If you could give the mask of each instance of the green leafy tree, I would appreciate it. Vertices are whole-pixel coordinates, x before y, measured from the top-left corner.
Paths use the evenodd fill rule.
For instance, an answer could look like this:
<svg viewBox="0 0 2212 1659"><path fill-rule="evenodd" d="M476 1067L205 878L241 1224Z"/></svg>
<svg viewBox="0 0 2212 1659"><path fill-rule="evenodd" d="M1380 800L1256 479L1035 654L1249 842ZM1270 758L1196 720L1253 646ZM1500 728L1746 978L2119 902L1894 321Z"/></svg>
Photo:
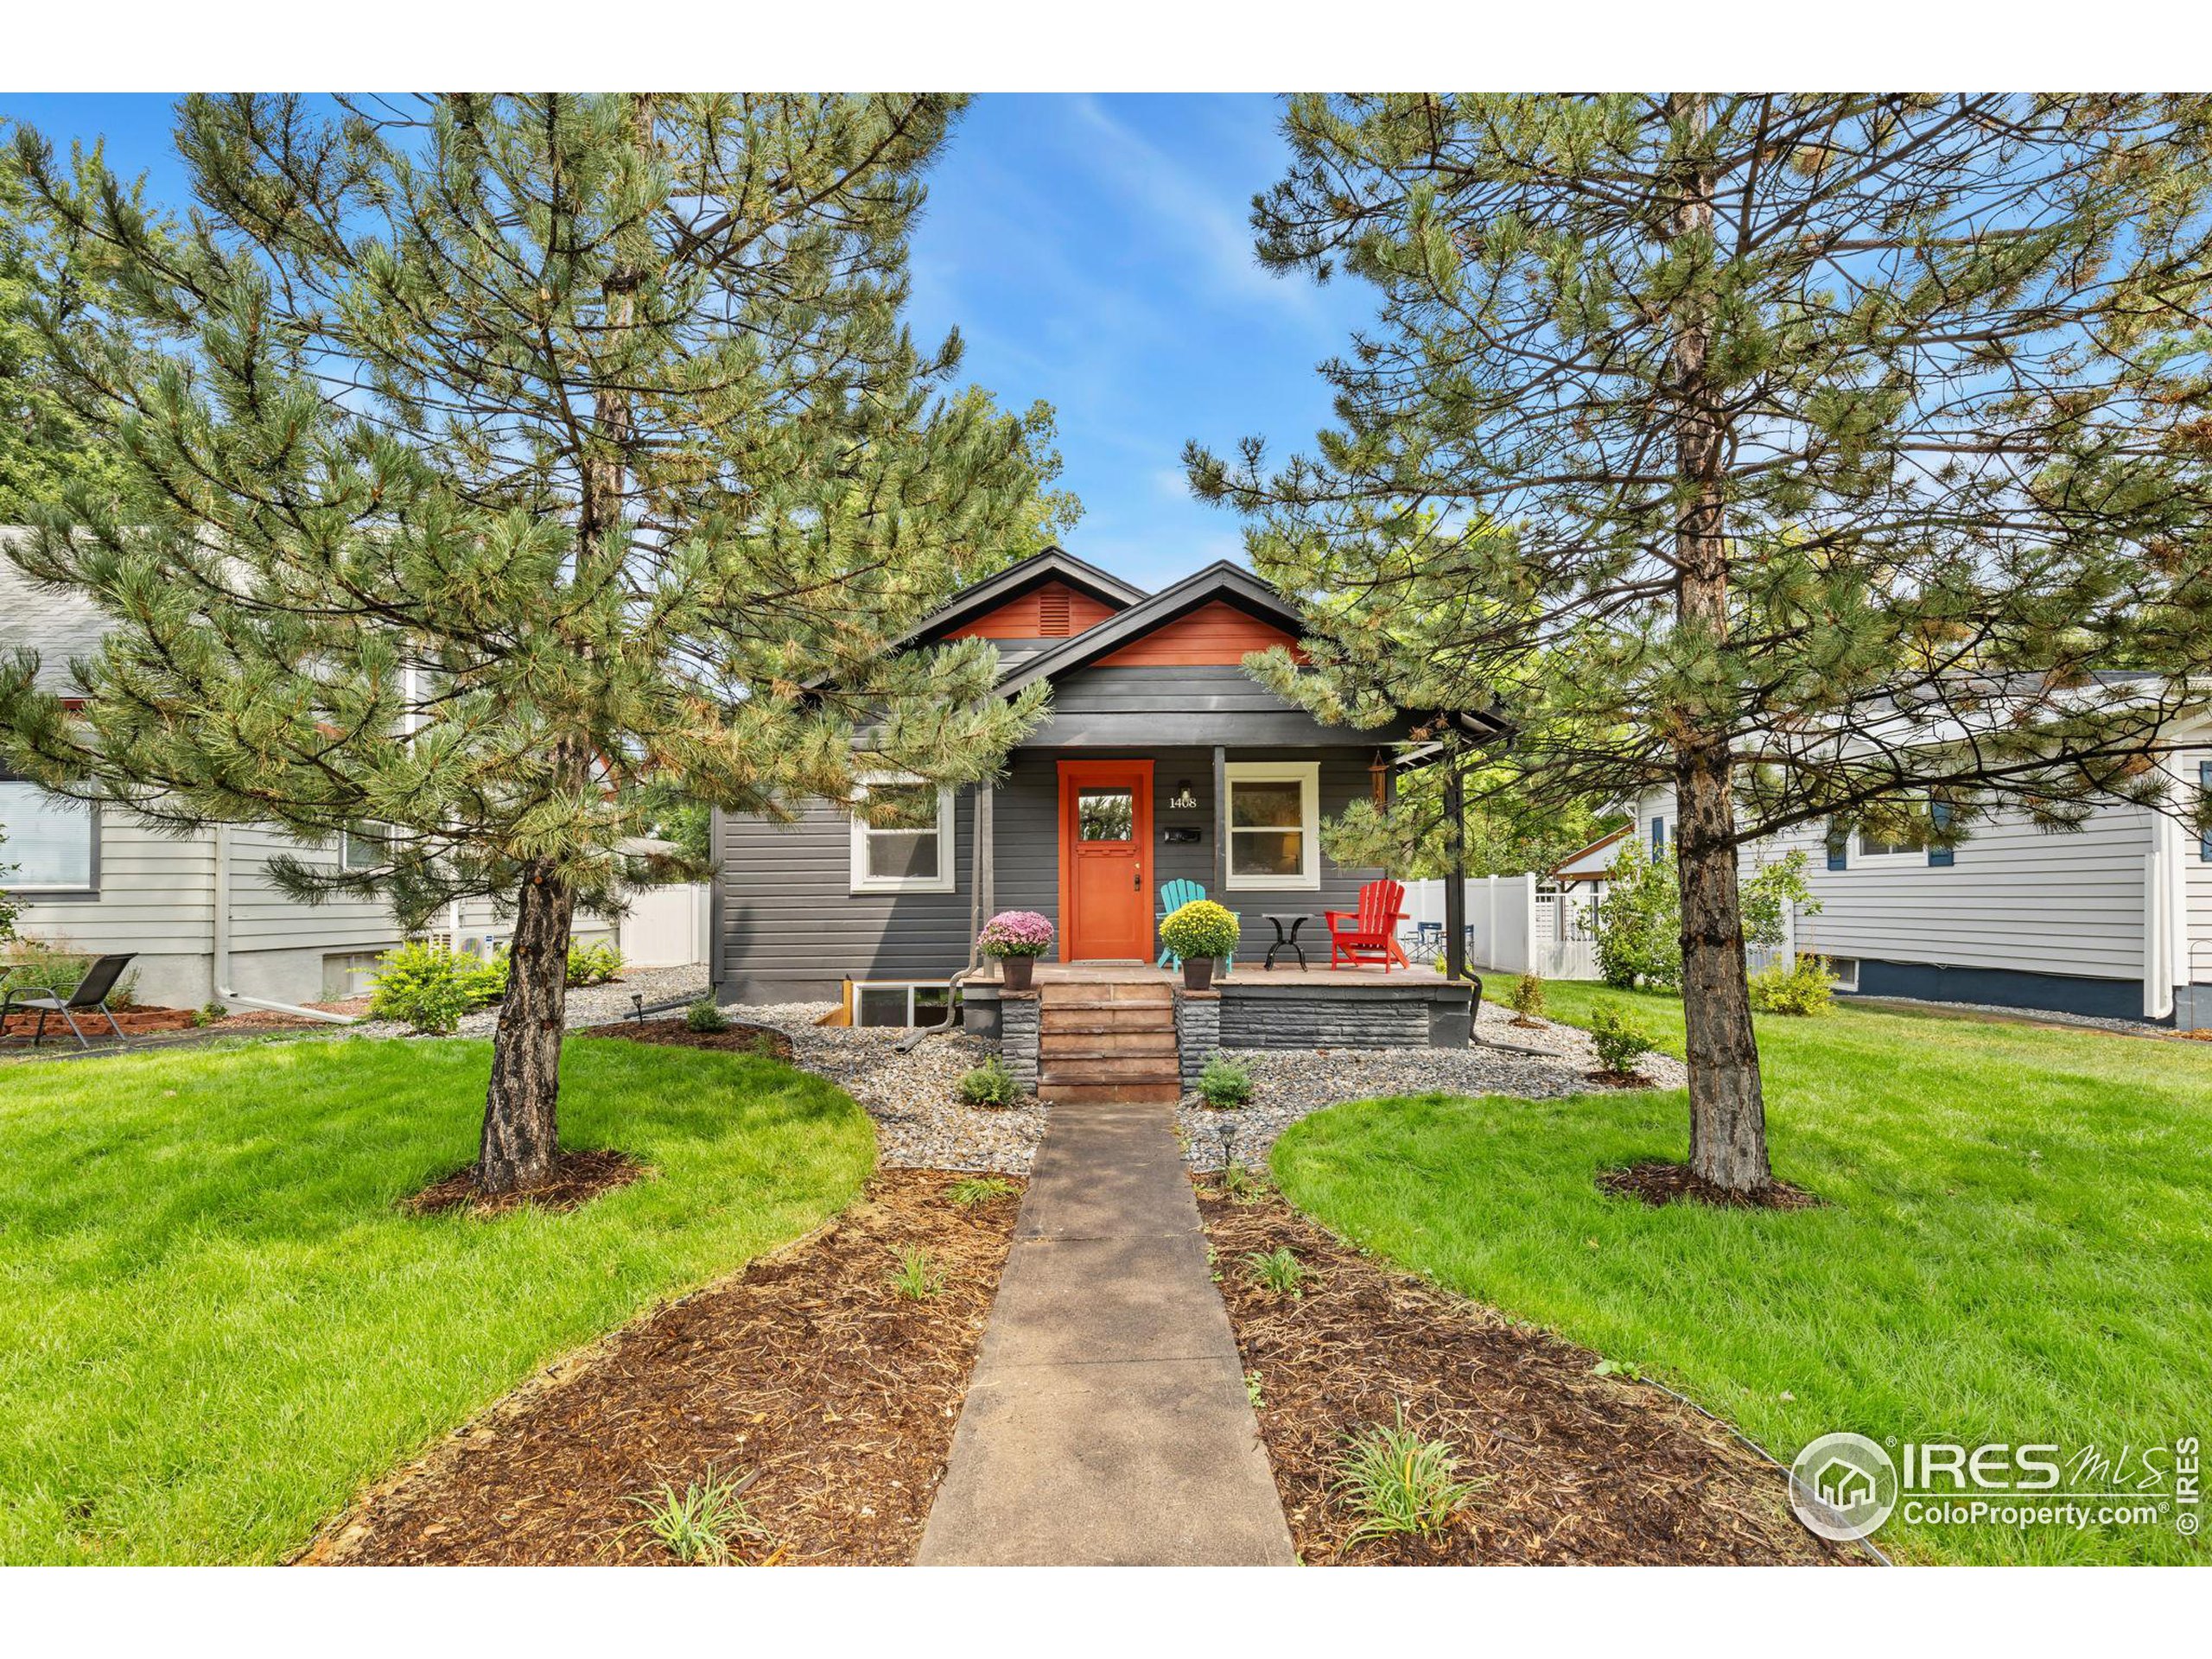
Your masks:
<svg viewBox="0 0 2212 1659"><path fill-rule="evenodd" d="M1363 724L1391 705L1492 709L1515 731L1501 784L1535 803L1628 798L1662 783L1675 787L1694 1171L1726 1189L1756 1191L1771 1179L1743 952L1738 849L1783 830L1833 821L1939 842L2004 806L2064 827L2104 800L2162 800L2155 754L2190 694L2172 673L2206 659L2212 598L2212 380L2205 363L2209 100L2197 96L1662 95L1299 97L1287 105L1290 170L1254 207L1260 256L1272 269L1360 277L1379 293L1378 322L1325 368L1338 421L1310 454L1271 468L1257 440L1226 460L1191 448L1194 487L1249 514L1248 542L1259 570L1306 601L1310 670L1278 653L1260 666L1320 715ZM2096 671L2124 661L2163 673L2121 683Z"/></svg>
<svg viewBox="0 0 2212 1659"><path fill-rule="evenodd" d="M477 1180L490 1192L531 1185L552 1166L565 961L576 906L618 906L634 880L696 868L637 869L619 851L652 817L640 783L670 783L694 803L781 817L811 798L852 802L859 774L884 768L953 785L985 778L1042 712L1042 698L995 699L993 652L981 641L904 654L893 645L944 593L1038 524L1050 420L947 391L958 339L924 350L901 325L907 236L959 100L938 96L448 96L323 111L292 98L190 98L175 129L195 203L189 229L165 234L97 164L65 173L33 134L16 151L29 195L65 245L118 273L109 307L84 317L44 298L34 314L76 417L124 457L117 486L67 486L19 563L91 596L117 624L86 672L81 713L35 691L27 654L0 668L7 758L41 783L173 824L269 820L308 844L369 824L385 849L376 869L348 870L308 850L273 866L298 896L381 893L410 923L464 895L492 893L512 906L512 972L499 1017Z"/></svg>
<svg viewBox="0 0 2212 1659"><path fill-rule="evenodd" d="M111 480L118 461L93 429L73 413L43 338L33 318L42 271L49 276L68 256L54 229L27 211L27 196L10 150L0 152L0 524L20 524L34 505L57 501L66 480L79 475ZM111 270L103 261L79 248L67 283L48 284L52 303L65 315L88 311L105 301ZM79 165L98 167L98 152Z"/></svg>

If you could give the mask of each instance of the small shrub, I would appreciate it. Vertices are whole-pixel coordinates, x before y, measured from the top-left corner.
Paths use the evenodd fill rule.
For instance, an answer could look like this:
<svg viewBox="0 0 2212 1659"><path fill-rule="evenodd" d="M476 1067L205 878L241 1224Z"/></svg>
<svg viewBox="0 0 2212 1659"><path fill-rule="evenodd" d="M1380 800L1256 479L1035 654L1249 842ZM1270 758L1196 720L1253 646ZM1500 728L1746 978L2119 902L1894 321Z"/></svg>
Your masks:
<svg viewBox="0 0 2212 1659"><path fill-rule="evenodd" d="M735 1540L759 1539L766 1536L741 1496L751 1479L731 1481L718 1478L710 1469L701 1482L688 1484L680 1495L667 1483L649 1496L632 1496L631 1503L646 1512L641 1523L681 1564L728 1565L734 1560Z"/></svg>
<svg viewBox="0 0 2212 1659"><path fill-rule="evenodd" d="M1529 1027L1538 1025L1546 1006L1545 982L1541 973L1532 971L1522 976L1516 983L1509 999L1510 1005L1515 1011L1516 1026Z"/></svg>
<svg viewBox="0 0 2212 1659"><path fill-rule="evenodd" d="M1333 1489L1359 1521L1346 1542L1408 1534L1433 1535L1446 1529L1488 1483L1488 1479L1459 1480L1456 1450L1446 1441L1424 1439L1406 1427L1401 1405L1394 1426L1372 1425L1351 1437Z"/></svg>
<svg viewBox="0 0 2212 1659"><path fill-rule="evenodd" d="M191 1021L195 1027L204 1028L214 1026L227 1017L229 1011L225 1004L218 1001L210 1001L194 1012Z"/></svg>
<svg viewBox="0 0 2212 1659"><path fill-rule="evenodd" d="M1603 1070L1618 1075L1631 1074L1638 1059L1656 1048L1656 1038L1632 1014L1613 1003L1599 1004L1591 1019L1590 1033Z"/></svg>
<svg viewBox="0 0 2212 1659"><path fill-rule="evenodd" d="M1187 960L1199 958L1226 958L1233 954L1241 935L1241 925L1235 912L1211 900L1199 899L1182 906L1165 918L1159 927L1161 943L1177 957Z"/></svg>
<svg viewBox="0 0 2212 1659"><path fill-rule="evenodd" d="M1020 1097L1019 1085L1000 1057L994 1055L962 1076L957 1088L962 1100L969 1104L1003 1108L1013 1105Z"/></svg>
<svg viewBox="0 0 2212 1659"><path fill-rule="evenodd" d="M609 940L587 944L572 942L569 948L566 969L566 983L569 988L588 987L610 982L618 977L625 963L618 946Z"/></svg>
<svg viewBox="0 0 2212 1659"><path fill-rule="evenodd" d="M486 961L458 953L443 945L418 941L405 943L384 955L373 976L369 1013L373 1018L404 1021L418 1032L445 1035L454 1030L461 1016L494 1001L504 993L507 969L504 956Z"/></svg>
<svg viewBox="0 0 2212 1659"><path fill-rule="evenodd" d="M981 953L995 959L1041 957L1050 950L1054 936L1052 923L1039 912L1011 910L995 916L985 925L977 938Z"/></svg>
<svg viewBox="0 0 2212 1659"><path fill-rule="evenodd" d="M1256 1201L1265 1190L1265 1184L1258 1175L1240 1162L1230 1162L1222 1169L1220 1179L1224 1192L1235 1202L1249 1203Z"/></svg>
<svg viewBox="0 0 2212 1659"><path fill-rule="evenodd" d="M710 994L688 1005L684 1017L686 1029L690 1032L702 1034L718 1033L728 1030L730 1022Z"/></svg>
<svg viewBox="0 0 2212 1659"><path fill-rule="evenodd" d="M1012 1181L995 1176L965 1178L955 1183L950 1190L950 1199L960 1209L971 1211L1013 1196L1017 1190Z"/></svg>
<svg viewBox="0 0 2212 1659"><path fill-rule="evenodd" d="M1255 1281L1265 1288L1280 1294L1302 1295L1302 1286L1310 1272L1288 1247L1280 1247L1270 1252L1253 1252L1247 1255L1246 1262Z"/></svg>
<svg viewBox="0 0 2212 1659"><path fill-rule="evenodd" d="M896 1253L897 1265L889 1279L895 1294L908 1300L929 1300L941 1294L945 1283L944 1271L933 1253L922 1246L899 1246Z"/></svg>
<svg viewBox="0 0 2212 1659"><path fill-rule="evenodd" d="M1624 843L1610 872L1609 888L1599 915L1597 951L1600 976L1615 988L1631 989L1638 986L1672 990L1679 988L1681 977L1680 900L1675 868L1672 858L1654 859L1633 836Z"/></svg>
<svg viewBox="0 0 2212 1659"><path fill-rule="evenodd" d="M1217 1054L1209 1058L1201 1074L1198 1089L1208 1105L1216 1109L1232 1109L1249 1103L1253 1092L1253 1081L1248 1066Z"/></svg>
<svg viewBox="0 0 2212 1659"><path fill-rule="evenodd" d="M1833 1005L1832 966L1826 958L1800 956L1786 967L1777 963L1751 976L1748 982L1751 1006L1758 1011L1805 1017L1826 1013Z"/></svg>

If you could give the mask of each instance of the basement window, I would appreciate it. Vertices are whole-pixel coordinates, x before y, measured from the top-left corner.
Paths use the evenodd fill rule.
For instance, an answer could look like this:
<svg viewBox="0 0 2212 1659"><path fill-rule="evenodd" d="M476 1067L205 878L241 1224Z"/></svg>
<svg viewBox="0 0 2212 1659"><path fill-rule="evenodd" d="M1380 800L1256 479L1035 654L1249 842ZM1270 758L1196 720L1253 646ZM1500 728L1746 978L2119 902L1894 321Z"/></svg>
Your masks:
<svg viewBox="0 0 2212 1659"><path fill-rule="evenodd" d="M941 1027L951 1023L956 1003L949 982L861 982L855 984L853 995L853 1024L857 1027Z"/></svg>
<svg viewBox="0 0 2212 1659"><path fill-rule="evenodd" d="M1828 959L1830 984L1836 990L1853 994L1859 989L1859 963L1856 958L1834 957Z"/></svg>

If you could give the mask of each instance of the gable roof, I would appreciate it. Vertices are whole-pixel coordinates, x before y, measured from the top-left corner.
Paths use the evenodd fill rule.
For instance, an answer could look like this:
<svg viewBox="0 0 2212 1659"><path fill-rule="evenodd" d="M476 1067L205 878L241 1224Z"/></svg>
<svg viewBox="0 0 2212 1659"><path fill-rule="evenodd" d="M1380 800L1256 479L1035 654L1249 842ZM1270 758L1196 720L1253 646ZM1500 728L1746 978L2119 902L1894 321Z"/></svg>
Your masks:
<svg viewBox="0 0 2212 1659"><path fill-rule="evenodd" d="M1600 879L1607 874L1618 853L1618 844L1634 831L1636 826L1632 823L1621 826L1559 861L1549 873L1554 878L1573 880ZM1574 868L1610 849L1612 855L1600 863L1594 863L1580 868Z"/></svg>
<svg viewBox="0 0 2212 1659"><path fill-rule="evenodd" d="M1222 560L1154 594L1137 600L1113 617L1054 646L1008 664L1000 676L999 690L1013 691L1038 679L1050 679L1094 662L1181 616L1213 602L1224 601L1297 638L1302 628L1301 616L1274 588L1248 570Z"/></svg>
<svg viewBox="0 0 2212 1659"><path fill-rule="evenodd" d="M1146 600L1146 592L1053 546L1027 557L964 589L919 623L898 643L905 646L954 633L962 625L979 618L1027 590L1057 580L1089 594L1118 613Z"/></svg>

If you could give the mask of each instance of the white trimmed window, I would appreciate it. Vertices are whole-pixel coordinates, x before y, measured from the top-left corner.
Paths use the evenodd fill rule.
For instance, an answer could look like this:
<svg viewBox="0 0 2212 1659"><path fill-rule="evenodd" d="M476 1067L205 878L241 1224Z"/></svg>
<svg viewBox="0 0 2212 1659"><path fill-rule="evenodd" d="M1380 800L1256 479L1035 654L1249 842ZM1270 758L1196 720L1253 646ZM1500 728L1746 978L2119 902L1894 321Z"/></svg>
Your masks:
<svg viewBox="0 0 2212 1659"><path fill-rule="evenodd" d="M955 889L954 791L909 778L880 777L865 779L856 790L856 800L875 810L855 811L851 822L850 890L854 893L952 893Z"/></svg>
<svg viewBox="0 0 2212 1659"><path fill-rule="evenodd" d="M1318 762L1233 762L1224 768L1228 799L1227 852L1228 887L1233 889L1316 890L1319 887L1319 769Z"/></svg>
<svg viewBox="0 0 2212 1659"><path fill-rule="evenodd" d="M91 894L99 888L99 817L92 806L50 794L31 781L0 777L0 888L22 893Z"/></svg>
<svg viewBox="0 0 2212 1659"><path fill-rule="evenodd" d="M363 820L348 826L339 836L338 861L340 869L350 872L367 871L380 868L389 861L389 847L383 826Z"/></svg>

